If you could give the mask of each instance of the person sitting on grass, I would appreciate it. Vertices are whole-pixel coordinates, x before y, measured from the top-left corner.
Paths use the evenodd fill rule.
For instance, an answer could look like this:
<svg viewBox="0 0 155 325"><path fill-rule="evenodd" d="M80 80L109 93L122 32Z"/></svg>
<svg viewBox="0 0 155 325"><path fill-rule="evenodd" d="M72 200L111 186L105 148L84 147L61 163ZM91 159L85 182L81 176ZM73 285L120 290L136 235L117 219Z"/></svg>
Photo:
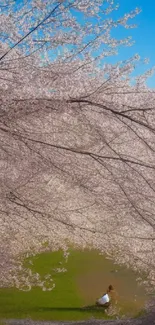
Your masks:
<svg viewBox="0 0 155 325"><path fill-rule="evenodd" d="M109 285L109 286L106 293L100 298L96 301L96 305L100 306L109 307L111 300L113 300L114 295L115 291L112 285Z"/></svg>

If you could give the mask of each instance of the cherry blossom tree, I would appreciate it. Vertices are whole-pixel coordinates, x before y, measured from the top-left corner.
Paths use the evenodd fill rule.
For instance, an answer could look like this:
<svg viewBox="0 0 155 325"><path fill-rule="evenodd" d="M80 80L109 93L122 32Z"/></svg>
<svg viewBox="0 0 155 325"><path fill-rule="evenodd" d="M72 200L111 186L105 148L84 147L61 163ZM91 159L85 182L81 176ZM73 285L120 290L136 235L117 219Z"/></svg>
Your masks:
<svg viewBox="0 0 155 325"><path fill-rule="evenodd" d="M42 243L47 240L52 248L62 247L66 249L66 239L81 245L90 245L114 256L119 261L147 271L149 281L155 282L154 263L154 230L155 226L154 211L155 186L154 105L154 90L147 89L146 80L154 70L148 71L143 75L134 79L130 76L141 58L137 55L127 61L119 62L115 65L105 64L104 59L108 56L116 54L120 45L131 45L131 38L120 40L113 37L113 29L119 26L129 28L134 26L127 23L139 13L139 8L115 20L108 18L114 10L119 10L113 1L89 1L85 0L63 1L22 1L16 5L14 1L0 1L1 16L0 35L0 79L1 107L0 114L1 190L0 194L2 265L1 279L4 281L12 263L12 258L28 250L38 251L43 249ZM11 248L8 255L6 248L8 244Z"/></svg>
<svg viewBox="0 0 155 325"><path fill-rule="evenodd" d="M112 0L98 1L77 0L67 1L49 1L32 0L28 1L20 1L16 4L14 1L1 1L0 5L1 11L1 40L10 47L1 56L1 60L4 60L13 49L20 49L23 55L32 55L37 52L43 54L45 50L45 56L50 60L57 60L70 62L74 58L78 56L83 58L88 56L92 59L92 55L94 58L105 58L107 55L115 53L116 49L123 44L130 45L130 38L120 39L113 38L111 34L112 30L120 26L127 28L131 28L135 26L129 24L128 20L135 17L140 11L138 8L131 12L116 20L105 17L119 8ZM94 54L98 51L97 55Z"/></svg>

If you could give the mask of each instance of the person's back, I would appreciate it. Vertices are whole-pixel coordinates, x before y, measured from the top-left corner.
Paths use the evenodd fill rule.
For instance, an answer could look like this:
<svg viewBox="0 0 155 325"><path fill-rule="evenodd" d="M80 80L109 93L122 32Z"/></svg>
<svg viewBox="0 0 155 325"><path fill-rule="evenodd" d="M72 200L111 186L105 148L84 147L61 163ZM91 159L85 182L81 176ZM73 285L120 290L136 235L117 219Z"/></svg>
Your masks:
<svg viewBox="0 0 155 325"><path fill-rule="evenodd" d="M97 302L98 302L99 305L104 305L109 303L110 301L109 295L107 293L105 294L100 298L99 298Z"/></svg>
<svg viewBox="0 0 155 325"><path fill-rule="evenodd" d="M105 293L102 297L97 300L96 304L102 306L109 306L110 302L111 301L115 301L115 294L116 294L114 289L112 285L109 285L107 292L108 293Z"/></svg>

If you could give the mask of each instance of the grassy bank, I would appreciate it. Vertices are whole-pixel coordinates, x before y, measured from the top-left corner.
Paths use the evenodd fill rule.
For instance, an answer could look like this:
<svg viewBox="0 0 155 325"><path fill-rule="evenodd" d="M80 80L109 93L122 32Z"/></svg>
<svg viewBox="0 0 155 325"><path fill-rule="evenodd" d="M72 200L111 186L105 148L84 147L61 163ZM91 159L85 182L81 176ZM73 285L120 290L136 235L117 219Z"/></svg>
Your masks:
<svg viewBox="0 0 155 325"><path fill-rule="evenodd" d="M100 297L104 292L110 283L114 285L119 295L117 307L119 311L120 315L135 316L143 309L146 298L144 288L138 285L137 279L137 275L132 271L114 264L113 262L100 255L95 251L88 251L70 250L70 255L68 256L61 251L44 253L31 257L25 258L23 266L32 276L38 274L39 278L39 286L34 285L30 291L24 291L13 288L5 288L0 290L0 318L29 318L41 320L80 320L88 319L93 317L98 318L109 318L102 308L98 308L94 306L96 298ZM30 289L21 281L23 290ZM19 278L23 276L24 270L19 273ZM85 306L92 306L88 308L82 308Z"/></svg>

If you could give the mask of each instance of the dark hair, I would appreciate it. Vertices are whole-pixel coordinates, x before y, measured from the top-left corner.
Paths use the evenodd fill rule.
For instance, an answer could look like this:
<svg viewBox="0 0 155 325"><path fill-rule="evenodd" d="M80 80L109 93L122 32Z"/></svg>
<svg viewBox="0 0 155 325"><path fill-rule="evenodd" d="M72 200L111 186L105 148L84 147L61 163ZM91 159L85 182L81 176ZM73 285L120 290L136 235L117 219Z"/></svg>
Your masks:
<svg viewBox="0 0 155 325"><path fill-rule="evenodd" d="M108 289L109 291L114 290L113 286L111 285L109 285Z"/></svg>

